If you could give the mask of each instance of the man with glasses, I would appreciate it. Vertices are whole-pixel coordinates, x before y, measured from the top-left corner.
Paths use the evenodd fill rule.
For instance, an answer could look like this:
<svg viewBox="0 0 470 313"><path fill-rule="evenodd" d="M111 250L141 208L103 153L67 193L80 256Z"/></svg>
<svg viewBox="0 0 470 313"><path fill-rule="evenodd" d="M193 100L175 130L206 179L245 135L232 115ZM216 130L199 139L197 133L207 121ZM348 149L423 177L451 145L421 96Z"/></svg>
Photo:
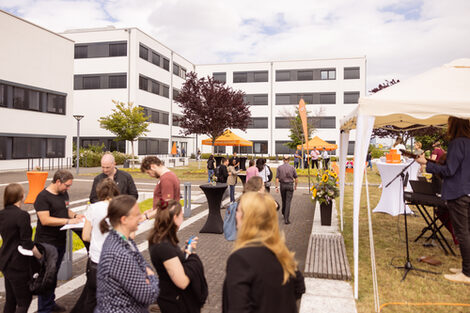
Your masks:
<svg viewBox="0 0 470 313"><path fill-rule="evenodd" d="M68 170L58 170L54 175L51 184L39 193L34 204L38 219L35 238L35 242L40 243L46 243L52 245L57 249L58 255L56 266L55 280L57 284L57 274L64 256L66 247L66 232L59 229L66 224L76 224L82 221L83 215L74 213L69 207L69 197L67 192L73 184L73 176ZM38 295L38 312L64 312L65 308L60 306L55 303L55 288L48 294Z"/></svg>

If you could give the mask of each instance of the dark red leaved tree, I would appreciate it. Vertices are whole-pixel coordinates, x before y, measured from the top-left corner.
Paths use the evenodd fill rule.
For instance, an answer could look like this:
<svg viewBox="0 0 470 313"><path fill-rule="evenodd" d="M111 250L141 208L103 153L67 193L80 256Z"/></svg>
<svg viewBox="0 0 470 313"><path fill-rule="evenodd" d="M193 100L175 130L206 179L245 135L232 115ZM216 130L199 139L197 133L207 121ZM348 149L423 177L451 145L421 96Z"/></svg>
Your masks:
<svg viewBox="0 0 470 313"><path fill-rule="evenodd" d="M183 135L196 134L203 134L209 136L212 140L212 145L214 150L214 142L216 138L223 134L226 129L240 129L245 131L251 120L251 114L249 110L249 105L245 102L244 97L245 93L231 88L209 76L206 78L197 78L197 73L191 72L186 75L187 79L178 95L175 99L179 104L182 109L183 116L178 119L180 127L183 128Z"/></svg>

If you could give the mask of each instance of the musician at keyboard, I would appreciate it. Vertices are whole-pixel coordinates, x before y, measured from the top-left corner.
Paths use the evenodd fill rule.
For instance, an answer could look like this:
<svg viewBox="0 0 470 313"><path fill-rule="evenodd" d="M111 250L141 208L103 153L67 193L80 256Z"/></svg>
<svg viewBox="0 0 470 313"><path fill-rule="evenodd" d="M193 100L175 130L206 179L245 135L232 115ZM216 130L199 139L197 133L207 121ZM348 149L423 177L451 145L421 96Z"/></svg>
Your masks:
<svg viewBox="0 0 470 313"><path fill-rule="evenodd" d="M463 119L451 116L448 120L448 135L450 142L448 146L448 150L446 162L444 165L428 162L423 155L417 157L417 162L426 165L427 173L440 174L443 179L442 190L442 199L446 201L448 206L455 234L459 242L459 246L462 257L462 269L449 269L455 274L448 274L443 276L448 280L470 284L470 121L467 119Z"/></svg>

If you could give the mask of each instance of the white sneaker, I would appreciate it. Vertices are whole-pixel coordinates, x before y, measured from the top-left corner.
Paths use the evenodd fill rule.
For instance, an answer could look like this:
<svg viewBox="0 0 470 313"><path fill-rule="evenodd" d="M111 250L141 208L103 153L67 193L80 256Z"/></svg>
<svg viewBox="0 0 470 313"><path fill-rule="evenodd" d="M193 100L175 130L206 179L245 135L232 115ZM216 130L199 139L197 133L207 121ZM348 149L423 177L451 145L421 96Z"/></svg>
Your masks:
<svg viewBox="0 0 470 313"><path fill-rule="evenodd" d="M462 273L462 269L460 268L449 268L449 270L450 272L455 274Z"/></svg>
<svg viewBox="0 0 470 313"><path fill-rule="evenodd" d="M448 274L444 275L444 278L454 282L470 284L470 277L468 276L467 276L461 272L460 273L454 274Z"/></svg>

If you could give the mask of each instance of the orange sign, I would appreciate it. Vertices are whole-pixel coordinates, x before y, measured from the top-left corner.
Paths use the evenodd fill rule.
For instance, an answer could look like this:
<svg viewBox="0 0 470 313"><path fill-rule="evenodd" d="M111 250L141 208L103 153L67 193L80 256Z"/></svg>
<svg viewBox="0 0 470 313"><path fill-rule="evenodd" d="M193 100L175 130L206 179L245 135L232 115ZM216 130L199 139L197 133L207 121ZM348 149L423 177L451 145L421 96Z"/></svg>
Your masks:
<svg viewBox="0 0 470 313"><path fill-rule="evenodd" d="M309 142L308 141L308 136L307 117L306 108L304 100L301 98L299 102L299 112L302 123L303 131L305 139L305 143ZM308 151L308 146L307 148L307 153Z"/></svg>

